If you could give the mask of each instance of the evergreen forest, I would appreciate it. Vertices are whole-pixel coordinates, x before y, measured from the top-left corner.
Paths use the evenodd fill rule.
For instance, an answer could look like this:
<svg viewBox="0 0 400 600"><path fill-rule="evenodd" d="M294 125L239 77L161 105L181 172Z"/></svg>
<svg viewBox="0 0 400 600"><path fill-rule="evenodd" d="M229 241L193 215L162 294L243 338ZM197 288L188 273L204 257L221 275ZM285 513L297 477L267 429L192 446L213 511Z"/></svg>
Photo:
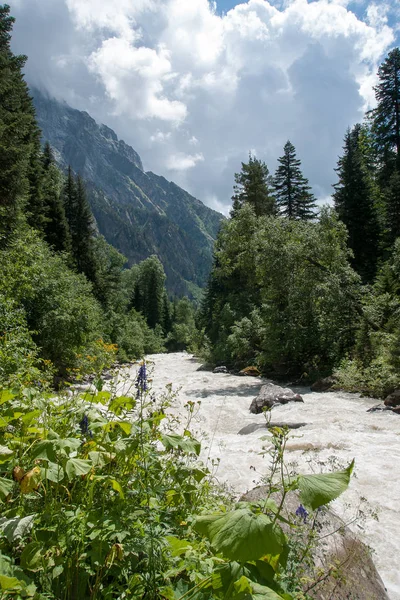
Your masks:
<svg viewBox="0 0 400 600"><path fill-rule="evenodd" d="M400 148L399 89L400 49L394 48L380 67L375 91L377 106L365 115L365 120L344 132L343 152L338 160L333 179L333 205L318 208L292 142L286 143L275 174L271 175L265 163L251 155L236 175L231 218L223 224L215 246L214 262L199 317L209 342L208 355L211 362L238 368L254 365L269 376L286 381L310 382L333 373L338 387L382 398L399 386L400 309L399 296L400 242L399 238Z"/></svg>
<svg viewBox="0 0 400 600"><path fill-rule="evenodd" d="M188 400L184 417L168 412L175 399L171 383L158 399L152 391L145 355L187 351L202 359L208 367L223 366L235 373L248 366L273 379L309 384L331 374L338 388L383 398L400 385L400 49L392 50L379 68L375 108L359 123L344 132L343 151L333 175L333 205L319 206L292 142L286 141L274 173L253 153L234 176L231 217L223 221L215 243L212 269L200 303L168 294L164 266L155 254L128 268L126 258L99 233L82 174L58 167L53 148L42 138L23 70L27 57L13 54L10 45L14 21L8 5L0 5L0 598L47 600L311 600L315 590L331 577L340 580L340 564L329 567L325 574L313 559L319 519L330 502L347 490L355 461L328 474L294 475L284 462L289 429L277 425L269 430L267 497L253 502L236 502L231 493L216 483L214 463L200 461L201 444L191 431L197 403ZM113 366L117 374L134 361L138 370L129 393L121 393L105 380ZM291 493L299 505L289 518L284 510Z"/></svg>

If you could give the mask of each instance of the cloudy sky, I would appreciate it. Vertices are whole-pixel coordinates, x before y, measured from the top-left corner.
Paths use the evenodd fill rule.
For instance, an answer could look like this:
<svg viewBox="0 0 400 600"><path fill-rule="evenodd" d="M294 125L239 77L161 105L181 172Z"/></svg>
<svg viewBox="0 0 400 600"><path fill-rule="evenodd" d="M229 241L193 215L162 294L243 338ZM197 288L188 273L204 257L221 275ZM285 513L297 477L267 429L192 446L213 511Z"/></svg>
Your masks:
<svg viewBox="0 0 400 600"><path fill-rule="evenodd" d="M139 152L146 168L176 182L209 205L224 212L229 209L234 174L251 151L266 162L273 173L287 138L295 145L304 170L319 200L328 200L335 177L334 171L346 128L362 119L364 111L375 103L373 89L378 65L397 42L400 0L369 2L361 0L251 0L239 2L234 0L26 0L9 0L16 21L13 40L13 51L28 54L26 76L29 81L113 128L117 134Z"/></svg>

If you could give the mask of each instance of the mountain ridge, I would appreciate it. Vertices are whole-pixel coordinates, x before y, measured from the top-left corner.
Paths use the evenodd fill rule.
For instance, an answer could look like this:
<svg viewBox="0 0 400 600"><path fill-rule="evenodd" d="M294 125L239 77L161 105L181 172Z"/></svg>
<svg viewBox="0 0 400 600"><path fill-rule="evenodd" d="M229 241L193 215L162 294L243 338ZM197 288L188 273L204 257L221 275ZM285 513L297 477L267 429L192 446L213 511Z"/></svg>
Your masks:
<svg viewBox="0 0 400 600"><path fill-rule="evenodd" d="M155 254L160 258L167 275L167 286L170 294L197 296L206 283L211 266L214 241L224 217L204 204L174 183L151 171L145 172L139 154L106 125L97 123L87 112L74 109L64 102L60 102L33 87L32 92L38 122L42 132L43 141L50 141L57 162L64 170L69 166L83 177L87 183L89 200L100 232L106 239L126 256L130 265Z"/></svg>

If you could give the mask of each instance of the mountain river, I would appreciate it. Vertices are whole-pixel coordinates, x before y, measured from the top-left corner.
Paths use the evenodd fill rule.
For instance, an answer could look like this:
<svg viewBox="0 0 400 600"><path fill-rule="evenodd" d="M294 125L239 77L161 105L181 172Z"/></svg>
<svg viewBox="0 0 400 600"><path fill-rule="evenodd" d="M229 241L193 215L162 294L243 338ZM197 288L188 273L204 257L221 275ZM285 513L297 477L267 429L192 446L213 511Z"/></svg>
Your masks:
<svg viewBox="0 0 400 600"><path fill-rule="evenodd" d="M274 407L272 411L272 421L289 423L302 422L307 423L303 428L291 430L286 459L299 472L305 473L327 471L345 466L355 457L355 474L346 493L332 504L332 508L347 522L354 521L350 526L373 551L373 559L387 588L391 600L400 600L400 480L399 476L400 452L400 416L388 411L368 413L367 409L377 404L376 400L341 392L315 393L306 388L291 388L302 395L305 403L295 403ZM231 488L238 497L258 484L268 468L268 457L261 456L263 446L268 448L265 428L246 435L238 435L245 425L264 422L264 416L250 414L249 405L265 381L256 378L197 371L200 363L186 352L148 356L148 369L154 391L161 393L170 382L173 390L179 390L171 411L180 414L185 413L184 405L189 401L195 402L197 406L191 429L202 442L202 459L210 465L218 460L217 478ZM364 514L362 520L353 521L358 509ZM133 367L130 373L130 382L134 379L137 370Z"/></svg>

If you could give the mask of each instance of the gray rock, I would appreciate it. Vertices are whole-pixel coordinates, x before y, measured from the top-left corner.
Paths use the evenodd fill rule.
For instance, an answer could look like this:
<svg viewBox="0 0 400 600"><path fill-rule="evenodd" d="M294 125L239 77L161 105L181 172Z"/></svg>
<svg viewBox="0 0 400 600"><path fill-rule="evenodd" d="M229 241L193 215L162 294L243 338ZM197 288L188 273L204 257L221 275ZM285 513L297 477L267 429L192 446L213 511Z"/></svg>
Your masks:
<svg viewBox="0 0 400 600"><path fill-rule="evenodd" d="M307 425L307 423L293 423L273 422L268 423L263 423L259 424L255 423L251 423L241 429L238 433L238 435L247 435L261 429L269 429L273 427L287 427L290 429L297 429L303 427Z"/></svg>
<svg viewBox="0 0 400 600"><path fill-rule="evenodd" d="M373 562L369 548L360 540L332 510L325 508L318 517L318 536L321 541L313 550L313 564L310 568L310 577L315 580L316 574L311 570L323 569L327 576L321 579L320 583L308 591L309 596L315 600L389 600L385 586ZM295 516L295 512L300 503L296 493L287 495L283 516L293 523ZM240 501L257 502L265 498L268 490L267 486L260 486L245 494ZM307 525L311 530L312 520ZM275 500L279 502L280 498L275 496ZM287 532L289 526L285 526Z"/></svg>
<svg viewBox="0 0 400 600"><path fill-rule="evenodd" d="M393 407L400 406L400 389L399 388L385 398L384 402L385 406L389 407Z"/></svg>
<svg viewBox="0 0 400 600"><path fill-rule="evenodd" d="M311 390L315 392L324 392L328 391L337 383L337 379L332 376L331 376L324 378L320 379L314 383L311 387Z"/></svg>
<svg viewBox="0 0 400 600"><path fill-rule="evenodd" d="M200 371L211 371L213 370L213 366L211 364L207 363L201 365L195 370Z"/></svg>
<svg viewBox="0 0 400 600"><path fill-rule="evenodd" d="M286 404L290 402L303 402L302 397L288 388L283 388L272 383L268 383L262 387L259 394L252 402L250 408L250 412L254 414L258 414L262 412L264 408L271 408L277 404Z"/></svg>
<svg viewBox="0 0 400 600"><path fill-rule="evenodd" d="M222 373L227 374L228 372L228 370L226 366L220 366L215 368L214 367L213 373L215 374Z"/></svg>

